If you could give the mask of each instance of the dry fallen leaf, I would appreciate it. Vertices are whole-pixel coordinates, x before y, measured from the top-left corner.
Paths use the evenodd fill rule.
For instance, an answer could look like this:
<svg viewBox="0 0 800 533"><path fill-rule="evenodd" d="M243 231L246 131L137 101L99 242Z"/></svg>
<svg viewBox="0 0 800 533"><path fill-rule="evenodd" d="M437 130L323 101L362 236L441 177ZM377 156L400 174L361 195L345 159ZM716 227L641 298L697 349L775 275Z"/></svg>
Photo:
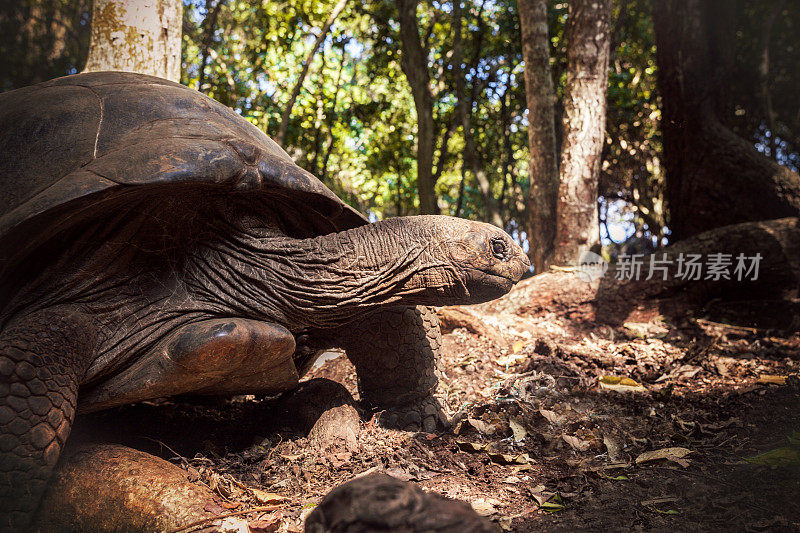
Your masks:
<svg viewBox="0 0 800 533"><path fill-rule="evenodd" d="M620 392L645 392L647 389L631 378L614 376L602 376L599 381L599 384L602 389L612 390Z"/></svg>
<svg viewBox="0 0 800 533"><path fill-rule="evenodd" d="M390 467L385 470L386 474L396 479L403 481L409 481L417 479L416 477L405 470L401 468L397 467Z"/></svg>
<svg viewBox="0 0 800 533"><path fill-rule="evenodd" d="M468 418L468 423L474 428L481 433L488 435L492 435L496 432L496 428L492 425L483 421L478 419Z"/></svg>
<svg viewBox="0 0 800 533"><path fill-rule="evenodd" d="M677 463L683 467L687 467L689 464L689 460L684 458L693 451L680 447L671 447L642 453L635 460L636 465L654 461L665 460Z"/></svg>
<svg viewBox="0 0 800 533"><path fill-rule="evenodd" d="M223 519L217 530L221 533L248 533L248 526L247 521L241 518L231 516Z"/></svg>
<svg viewBox="0 0 800 533"><path fill-rule="evenodd" d="M281 520L257 520L248 522L248 526L251 533L273 533L278 531L281 524Z"/></svg>
<svg viewBox="0 0 800 533"><path fill-rule="evenodd" d="M479 443L474 443L466 441L455 441L459 449L466 452L480 452L486 450L488 446L487 444Z"/></svg>
<svg viewBox="0 0 800 533"><path fill-rule="evenodd" d="M215 501L213 502L209 502L204 505L204 510L210 513L217 515L224 513L224 508Z"/></svg>
<svg viewBox="0 0 800 533"><path fill-rule="evenodd" d="M302 533L304 532L304 528L301 523L297 522L299 523L293 523L289 525L287 529L287 533Z"/></svg>
<svg viewBox="0 0 800 533"><path fill-rule="evenodd" d="M618 441L609 435L603 435L603 442L606 447L608 454L609 461L616 462L620 460L621 456L622 447Z"/></svg>
<svg viewBox="0 0 800 533"><path fill-rule="evenodd" d="M473 510L478 514L482 516L489 516L497 512L496 511L495 507L487 502L483 501L476 501L471 503Z"/></svg>
<svg viewBox="0 0 800 533"><path fill-rule="evenodd" d="M565 418L563 415L558 414L553 411L543 409L539 409L540 414L549 422L554 425L558 425L564 422Z"/></svg>
<svg viewBox="0 0 800 533"><path fill-rule="evenodd" d="M506 465L517 464L528 464L530 461L530 457L527 453L513 454L492 453L488 453L489 458L494 462L498 464Z"/></svg>
<svg viewBox="0 0 800 533"><path fill-rule="evenodd" d="M187 470L187 480L191 482L195 482L199 480L201 476L198 470L193 467L189 466Z"/></svg>
<svg viewBox="0 0 800 533"><path fill-rule="evenodd" d="M253 494L254 498L261 504L274 504L281 503L288 500L288 498L279 494L267 492L257 489L250 489Z"/></svg>
<svg viewBox="0 0 800 533"><path fill-rule="evenodd" d="M496 507L502 503L498 500L493 498L484 499L486 498L479 498L474 501L470 503L475 512L482 516L490 516L498 512Z"/></svg>
<svg viewBox="0 0 800 533"><path fill-rule="evenodd" d="M231 510L239 508L242 505L241 502L221 502L220 504L223 508Z"/></svg>
<svg viewBox="0 0 800 533"><path fill-rule="evenodd" d="M758 379L757 382L761 384L767 384L786 385L786 376L765 374L761 374Z"/></svg>
<svg viewBox="0 0 800 533"><path fill-rule="evenodd" d="M561 438L572 448L577 451L583 452L589 449L591 445L590 442L588 442L576 437L564 434Z"/></svg>
<svg viewBox="0 0 800 533"><path fill-rule="evenodd" d="M512 431L514 441L519 442L523 440L526 436L527 432L524 426L520 420L514 416L509 419L509 426Z"/></svg>

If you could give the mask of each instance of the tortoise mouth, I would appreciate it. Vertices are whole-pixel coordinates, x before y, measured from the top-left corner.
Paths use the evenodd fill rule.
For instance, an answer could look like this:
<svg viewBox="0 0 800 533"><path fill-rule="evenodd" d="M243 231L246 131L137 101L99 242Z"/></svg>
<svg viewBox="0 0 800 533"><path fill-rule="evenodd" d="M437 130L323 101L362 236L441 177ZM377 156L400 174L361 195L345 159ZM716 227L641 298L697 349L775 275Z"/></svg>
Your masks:
<svg viewBox="0 0 800 533"><path fill-rule="evenodd" d="M501 297L509 292L516 282L517 279L494 272L488 272L478 269L470 268L465 271L465 284L469 293L469 299L470 303L483 303Z"/></svg>

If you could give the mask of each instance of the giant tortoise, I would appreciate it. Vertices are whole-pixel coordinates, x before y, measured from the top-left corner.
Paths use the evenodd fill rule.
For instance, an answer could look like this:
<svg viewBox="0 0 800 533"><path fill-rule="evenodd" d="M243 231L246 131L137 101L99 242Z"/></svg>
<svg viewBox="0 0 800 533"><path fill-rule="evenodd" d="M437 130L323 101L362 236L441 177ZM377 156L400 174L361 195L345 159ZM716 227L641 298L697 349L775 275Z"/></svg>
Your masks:
<svg viewBox="0 0 800 533"><path fill-rule="evenodd" d="M237 113L192 89L157 78L129 73L105 72L68 76L0 95L0 494L0 528L15 530L27 525L68 436L75 414L175 394L271 394L292 389L322 349L341 346L356 368L362 401L370 408L391 413L383 420L398 427L433 429L441 413L431 394L437 384L434 370L440 335L434 315L425 306L488 301L507 292L530 266L524 252L502 231L487 224L440 216L394 218L371 224L291 159L277 144Z"/></svg>

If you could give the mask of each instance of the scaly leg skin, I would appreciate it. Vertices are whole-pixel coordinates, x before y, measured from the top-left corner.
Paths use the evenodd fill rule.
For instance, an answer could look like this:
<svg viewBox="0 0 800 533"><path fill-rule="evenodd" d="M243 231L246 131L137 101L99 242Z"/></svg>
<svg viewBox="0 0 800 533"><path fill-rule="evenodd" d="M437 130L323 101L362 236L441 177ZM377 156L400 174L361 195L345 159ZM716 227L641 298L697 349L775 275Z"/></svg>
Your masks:
<svg viewBox="0 0 800 533"><path fill-rule="evenodd" d="M0 531L26 531L30 526L31 520L69 433L76 409L78 385L85 371L96 337L94 330L82 314L42 311L11 323L0 335Z"/></svg>
<svg viewBox="0 0 800 533"><path fill-rule="evenodd" d="M431 309L423 306L411 307L399 307L381 310L347 326L348 333L344 341L344 349L356 369L361 400L369 408L375 410L383 409L379 422L385 427L415 431L433 432L447 427L447 420L438 401L432 395L438 384L436 369L441 343L441 336L437 317Z"/></svg>

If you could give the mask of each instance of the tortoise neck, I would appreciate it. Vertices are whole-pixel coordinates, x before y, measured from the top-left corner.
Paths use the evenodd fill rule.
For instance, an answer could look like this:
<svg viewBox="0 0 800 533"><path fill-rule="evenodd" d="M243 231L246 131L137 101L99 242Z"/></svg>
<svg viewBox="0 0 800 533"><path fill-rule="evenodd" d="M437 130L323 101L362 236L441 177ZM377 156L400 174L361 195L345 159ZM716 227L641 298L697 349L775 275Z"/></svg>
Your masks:
<svg viewBox="0 0 800 533"><path fill-rule="evenodd" d="M233 308L229 311L246 316L279 322L294 331L309 327L320 328L336 327L387 304L410 305L435 303L437 291L445 295L458 278L446 262L431 252L430 239L418 226L418 221L398 218L314 238L302 239L242 236L225 240L223 246L213 248L204 268L194 269L216 278L203 285L213 288L214 295L206 290L205 295ZM208 268L208 264L227 265L226 269Z"/></svg>

